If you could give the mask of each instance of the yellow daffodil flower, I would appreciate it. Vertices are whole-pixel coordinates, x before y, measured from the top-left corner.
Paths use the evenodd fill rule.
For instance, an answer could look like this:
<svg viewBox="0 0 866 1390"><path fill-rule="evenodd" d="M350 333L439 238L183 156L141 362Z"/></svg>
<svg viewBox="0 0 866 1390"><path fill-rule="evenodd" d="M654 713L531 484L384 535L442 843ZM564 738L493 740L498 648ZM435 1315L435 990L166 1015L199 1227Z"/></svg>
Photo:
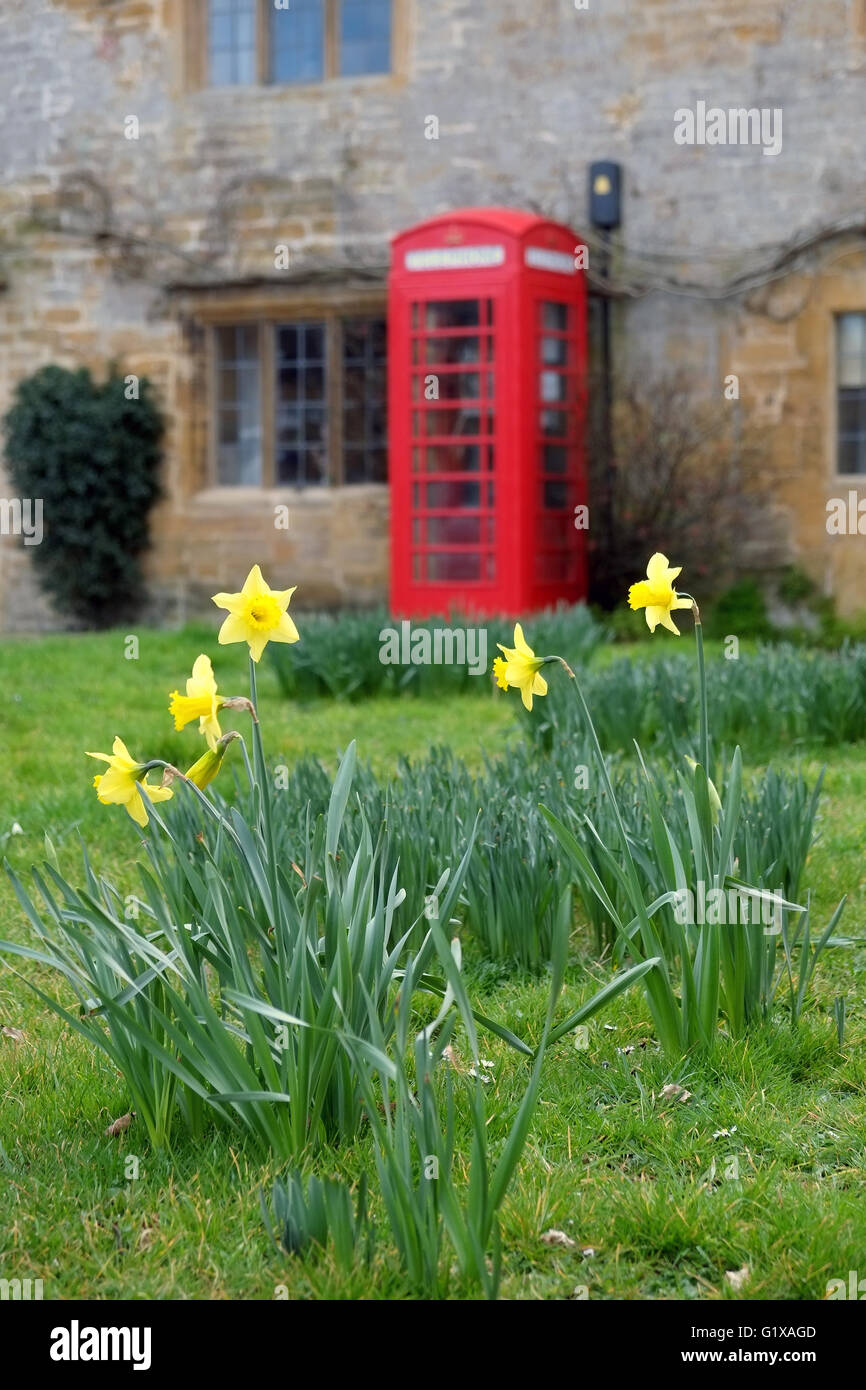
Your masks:
<svg viewBox="0 0 866 1390"><path fill-rule="evenodd" d="M115 737L112 755L88 752L86 755L108 763L108 772L94 777L94 784L101 804L122 804L139 826L146 827L148 822L146 799L157 802L169 799L173 794L169 788L149 785L146 780L146 765L135 761L120 738Z"/></svg>
<svg viewBox="0 0 866 1390"><path fill-rule="evenodd" d="M195 763L188 770L185 774L186 778L194 783L202 791L216 776L220 770L225 753L229 743L240 736L236 731L229 731Z"/></svg>
<svg viewBox="0 0 866 1390"><path fill-rule="evenodd" d="M218 636L219 643L224 645L244 641L248 643L252 659L257 663L268 641L293 643L299 640L297 628L286 610L296 586L284 591L272 591L264 580L258 565L253 565L241 591L234 594L220 593L212 597L218 607L228 609L229 616L224 620Z"/></svg>
<svg viewBox="0 0 866 1390"><path fill-rule="evenodd" d="M497 683L503 690L511 686L520 689L522 701L527 710L531 710L533 705L533 695L542 696L547 695L548 683L539 673L546 660L536 656L526 643L521 625L517 622L514 629L514 648L510 649L498 643L498 647L504 654L504 659L500 657L495 658L493 668Z"/></svg>
<svg viewBox="0 0 866 1390"><path fill-rule="evenodd" d="M630 607L634 610L645 607L647 624L652 632L659 623L676 635L681 635L671 616L672 611L692 608L692 600L677 594L673 587L673 582L681 572L681 567L670 567L666 556L656 552L651 558L647 567L647 578L630 586L628 598Z"/></svg>
<svg viewBox="0 0 866 1390"><path fill-rule="evenodd" d="M176 730L180 731L195 718L199 718L199 730L206 738L210 748L214 750L221 733L220 724L217 716L225 701L218 694L211 662L207 655L202 654L195 660L191 677L186 680L186 696L182 695L176 690L171 693L169 711L174 717Z"/></svg>

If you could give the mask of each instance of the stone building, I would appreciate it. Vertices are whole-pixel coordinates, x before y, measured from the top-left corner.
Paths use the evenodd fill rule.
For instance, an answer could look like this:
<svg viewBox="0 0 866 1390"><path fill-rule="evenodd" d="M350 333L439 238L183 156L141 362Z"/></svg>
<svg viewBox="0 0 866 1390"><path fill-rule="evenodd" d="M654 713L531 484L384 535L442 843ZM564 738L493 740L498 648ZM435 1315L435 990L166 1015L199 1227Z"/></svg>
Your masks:
<svg viewBox="0 0 866 1390"><path fill-rule="evenodd" d="M763 431L778 476L777 511L786 549L850 613L866 603L866 0L712 0L315 0L1 0L0 26L0 411L5 411L17 380L49 361L149 376L158 386L168 422L164 486L147 563L155 614L180 619L259 560L274 583L301 583L308 604L367 603L386 596L388 491L384 417L385 285L391 235L427 217L459 206L494 205L532 209L572 225L593 246L587 203L587 166L595 158L623 166L623 224L612 237L616 369L666 362L700 372L711 394L736 376L740 410ZM31 578L29 551L12 535L0 535L0 627L17 631L53 621ZM848 522L827 527L827 508L842 498ZM275 508L288 504L289 530L274 526Z"/></svg>

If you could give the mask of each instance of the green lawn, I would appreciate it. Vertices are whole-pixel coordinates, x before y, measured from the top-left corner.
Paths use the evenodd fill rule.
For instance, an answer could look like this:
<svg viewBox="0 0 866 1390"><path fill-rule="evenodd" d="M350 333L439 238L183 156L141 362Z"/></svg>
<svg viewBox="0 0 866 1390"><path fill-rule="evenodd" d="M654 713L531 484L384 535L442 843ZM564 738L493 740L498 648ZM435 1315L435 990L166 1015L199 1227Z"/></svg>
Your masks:
<svg viewBox="0 0 866 1390"><path fill-rule="evenodd" d="M567 1298L583 1287L591 1298L822 1298L827 1280L866 1268L866 1023L862 1004L866 950L824 955L807 1015L797 1033L784 1022L735 1043L725 1039L709 1059L688 1060L672 1068L657 1049L640 992L627 993L591 1024L586 1051L566 1037L550 1053L529 1143L503 1211L504 1297ZM397 1267L386 1261L348 1281L323 1259L302 1263L274 1253L262 1226L258 1192L276 1172L214 1127L200 1146L183 1142L171 1153L154 1153L134 1126L121 1141L104 1137L105 1125L129 1108L122 1080L109 1064L64 1027L10 969L0 966L0 1027L23 1030L22 1040L0 1035L0 1277L43 1278L46 1298L271 1298L280 1284L294 1297L399 1298L407 1294ZM0 847L20 874L42 857L42 833L49 832L66 875L78 882L79 830L97 866L123 886L133 882L139 839L122 811L99 806L90 785L95 768L83 750L107 750L118 732L138 757L162 756L183 766L199 753L193 733L176 734L166 710L169 691L183 682L199 650L211 653L221 690L231 695L238 651L217 649L212 627L173 633L141 631L139 660L125 660L123 634L5 641L0 649ZM400 754L423 755L433 743L446 743L473 766L515 738L515 697L373 700L358 705L286 703L263 660L259 703L273 761L315 752L331 766L351 738L379 772L392 772ZM822 921L846 892L845 932L866 938L866 746L802 755L810 774L828 763L819 832L806 873ZM481 1008L525 1036L539 1035L546 984L480 960L469 947L469 991ZM482 1050L495 1064L489 1100L491 1141L505 1136L526 1079L525 1061L495 1039L485 1038ZM589 996L608 976L579 932L574 942L562 1010ZM0 883L0 935L22 938L27 929L5 876ZM372 1164L365 1140L318 1165L353 1177ZM835 996L846 998L848 1024L840 1052L831 1011ZM539 1237L553 1227L568 1234L574 1247L548 1246ZM737 1294L724 1276L746 1264L752 1274ZM659 1096L671 1080L692 1093L686 1103ZM56 979L27 967L28 976L53 993Z"/></svg>

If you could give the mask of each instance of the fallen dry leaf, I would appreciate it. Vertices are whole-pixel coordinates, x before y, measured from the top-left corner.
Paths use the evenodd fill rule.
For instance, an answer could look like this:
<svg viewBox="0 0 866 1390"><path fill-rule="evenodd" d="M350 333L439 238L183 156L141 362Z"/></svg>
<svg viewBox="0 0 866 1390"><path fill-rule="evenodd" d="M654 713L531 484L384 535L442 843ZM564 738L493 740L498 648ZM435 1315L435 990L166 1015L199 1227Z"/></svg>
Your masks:
<svg viewBox="0 0 866 1390"><path fill-rule="evenodd" d="M735 1291L739 1291L748 1281L750 1277L750 1270L745 1264L739 1271L726 1271L724 1278Z"/></svg>
<svg viewBox="0 0 866 1390"><path fill-rule="evenodd" d="M111 1123L105 1131L106 1137L116 1137L125 1132L130 1126L132 1121L135 1117L135 1112L129 1112Z"/></svg>
<svg viewBox="0 0 866 1390"><path fill-rule="evenodd" d="M0 1030L0 1035L9 1039L16 1044L24 1041L25 1037L24 1031L18 1028L7 1025Z"/></svg>
<svg viewBox="0 0 866 1390"><path fill-rule="evenodd" d="M670 1083L664 1087L660 1093L659 1098L664 1100L675 1099L684 1102L691 1098L692 1093L676 1083Z"/></svg>
<svg viewBox="0 0 866 1390"><path fill-rule="evenodd" d="M550 1229L541 1235L540 1239L543 1244L553 1247L575 1248L576 1242L563 1231L555 1229Z"/></svg>

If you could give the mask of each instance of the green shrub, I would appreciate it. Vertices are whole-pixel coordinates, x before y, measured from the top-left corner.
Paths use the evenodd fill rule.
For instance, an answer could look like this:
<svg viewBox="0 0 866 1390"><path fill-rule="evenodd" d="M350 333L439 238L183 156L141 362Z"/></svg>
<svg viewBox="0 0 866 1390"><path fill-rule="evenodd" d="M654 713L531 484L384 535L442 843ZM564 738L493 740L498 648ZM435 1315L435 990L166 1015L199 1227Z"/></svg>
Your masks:
<svg viewBox="0 0 866 1390"><path fill-rule="evenodd" d="M148 544L148 514L159 493L157 477L164 425L148 379L139 379L137 399L128 399L124 378L112 370L104 383L96 383L87 369L69 370L50 364L18 383L13 404L5 417L7 469L20 496L43 500L44 538L32 551L39 583L61 612L88 626L106 627L132 616L144 597L139 558Z"/></svg>
<svg viewBox="0 0 866 1390"><path fill-rule="evenodd" d="M773 634L773 628L768 616L764 594L755 579L744 579L729 588L712 607L706 618L706 628L708 636L722 638L732 634L742 639L751 638L768 638Z"/></svg>

